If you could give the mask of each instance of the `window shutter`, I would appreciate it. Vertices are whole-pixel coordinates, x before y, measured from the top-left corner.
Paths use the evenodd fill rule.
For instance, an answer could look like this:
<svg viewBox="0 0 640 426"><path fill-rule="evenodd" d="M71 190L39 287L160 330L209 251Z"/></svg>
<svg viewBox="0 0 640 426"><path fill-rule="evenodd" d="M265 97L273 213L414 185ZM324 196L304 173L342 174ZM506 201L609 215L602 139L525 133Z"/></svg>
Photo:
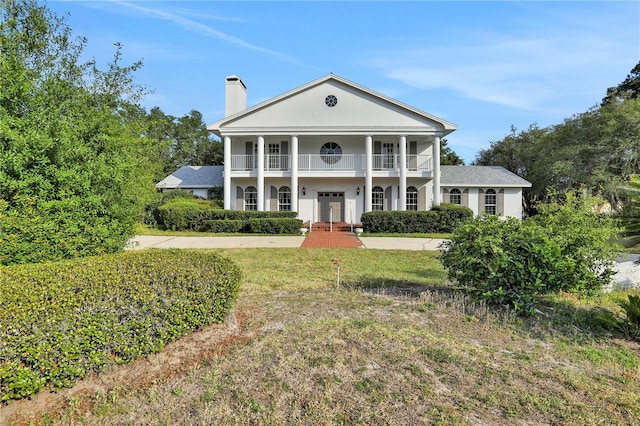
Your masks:
<svg viewBox="0 0 640 426"><path fill-rule="evenodd" d="M374 154L381 154L382 152L381 145L382 147L381 141L375 141L374 144Z"/></svg>
<svg viewBox="0 0 640 426"><path fill-rule="evenodd" d="M249 141L245 141L245 155L247 156L245 162L246 160L245 169L250 170L254 168L255 161L253 157L254 155L254 146L253 142Z"/></svg>
<svg viewBox="0 0 640 426"><path fill-rule="evenodd" d="M450 194L449 190L446 188L442 188L443 195L442 199L447 203L451 203Z"/></svg>
<svg viewBox="0 0 640 426"><path fill-rule="evenodd" d="M498 191L497 200L497 210L499 214L504 216L504 190L502 189Z"/></svg>
<svg viewBox="0 0 640 426"><path fill-rule="evenodd" d="M468 197L469 191L468 189L465 189L462 194L462 205L468 207L469 205Z"/></svg>
<svg viewBox="0 0 640 426"><path fill-rule="evenodd" d="M412 155L416 155L417 153L417 142L415 141L410 141L409 144L408 154Z"/></svg>
<svg viewBox="0 0 640 426"><path fill-rule="evenodd" d="M277 211L278 209L278 191L276 187L272 186L271 187L270 210L271 211Z"/></svg>
<svg viewBox="0 0 640 426"><path fill-rule="evenodd" d="M418 211L426 211L427 209L426 190L426 186L423 186L418 189Z"/></svg>
<svg viewBox="0 0 640 426"><path fill-rule="evenodd" d="M479 189L479 208L478 212L479 214L483 214L485 211L485 194L483 189Z"/></svg>
<svg viewBox="0 0 640 426"><path fill-rule="evenodd" d="M388 186L385 191L384 196L384 205L386 210L392 210L392 186Z"/></svg>
<svg viewBox="0 0 640 426"><path fill-rule="evenodd" d="M244 210L244 200L243 189L239 186L237 186L236 206L236 210Z"/></svg>
<svg viewBox="0 0 640 426"><path fill-rule="evenodd" d="M281 162L281 169L286 170L288 170L290 166L289 165L288 154L289 156L288 145L288 141L281 141L280 147L282 159Z"/></svg>

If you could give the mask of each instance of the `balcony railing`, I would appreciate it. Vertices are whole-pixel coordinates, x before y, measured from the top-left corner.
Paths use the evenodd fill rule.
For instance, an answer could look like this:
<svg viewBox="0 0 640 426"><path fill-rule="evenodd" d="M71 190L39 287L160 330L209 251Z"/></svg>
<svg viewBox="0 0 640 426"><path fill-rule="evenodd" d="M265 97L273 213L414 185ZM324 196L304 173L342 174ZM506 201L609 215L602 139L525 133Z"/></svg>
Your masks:
<svg viewBox="0 0 640 426"><path fill-rule="evenodd" d="M298 171L338 171L361 170L366 169L366 156L362 154L298 154ZM396 154L374 154L372 158L372 169L379 171L399 170L400 156ZM291 169L291 155L281 155L265 154L264 159L264 171L287 171ZM408 171L432 171L432 157L427 155L419 155L411 154L406 157L406 167ZM231 155L231 171L251 171L257 168L257 157L253 155Z"/></svg>

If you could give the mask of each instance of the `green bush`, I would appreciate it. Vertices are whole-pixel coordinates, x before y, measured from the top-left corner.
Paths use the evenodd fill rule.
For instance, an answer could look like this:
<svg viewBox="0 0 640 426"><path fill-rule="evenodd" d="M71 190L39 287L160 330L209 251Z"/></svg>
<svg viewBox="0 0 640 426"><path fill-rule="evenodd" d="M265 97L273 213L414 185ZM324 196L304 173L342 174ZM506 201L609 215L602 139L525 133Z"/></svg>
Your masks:
<svg viewBox="0 0 640 426"><path fill-rule="evenodd" d="M615 254L609 242L618 231L613 220L598 213L593 200L569 195L564 203L554 203L538 206L540 214L534 218L522 220L486 215L464 222L455 230L451 239L443 248L441 258L450 278L468 287L474 295L495 304L509 305L521 314L533 314L539 295L561 291L583 293L594 293L608 283L613 274L612 263Z"/></svg>
<svg viewBox="0 0 640 426"><path fill-rule="evenodd" d="M263 234L281 234L296 235L300 233L300 228L302 227L303 221L299 219L285 218L257 218L253 219L248 219L247 223L248 225L248 232Z"/></svg>
<svg viewBox="0 0 640 426"><path fill-rule="evenodd" d="M216 209L209 201L198 199L193 199L177 198L158 206L158 213L159 223L167 229L176 231L187 230L197 230L201 229L206 221L210 219Z"/></svg>
<svg viewBox="0 0 640 426"><path fill-rule="evenodd" d="M373 233L446 233L450 232L460 223L472 217L473 213L470 209L466 207L448 204L444 204L429 211L377 211L364 213L361 217L364 232Z"/></svg>
<svg viewBox="0 0 640 426"><path fill-rule="evenodd" d="M63 262L4 267L0 271L0 401L29 397L45 387L59 388L72 385L75 379L102 370L107 364L128 362L142 355L160 351L165 344L208 324L223 321L238 294L240 277L240 270L232 261L215 254L184 250L128 252Z"/></svg>
<svg viewBox="0 0 640 426"><path fill-rule="evenodd" d="M224 233L236 233L245 232L247 227L247 222L244 220L228 220L209 220L205 222L200 230L201 232Z"/></svg>

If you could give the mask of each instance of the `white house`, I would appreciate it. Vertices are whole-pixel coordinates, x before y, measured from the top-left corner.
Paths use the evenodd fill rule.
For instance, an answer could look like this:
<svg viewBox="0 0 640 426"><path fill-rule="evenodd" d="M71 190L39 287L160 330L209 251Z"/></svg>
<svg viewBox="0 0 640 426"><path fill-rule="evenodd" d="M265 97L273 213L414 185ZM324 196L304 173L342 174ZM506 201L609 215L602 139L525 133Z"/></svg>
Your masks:
<svg viewBox="0 0 640 426"><path fill-rule="evenodd" d="M224 209L265 211L288 210L297 211L299 219L312 222L359 222L362 213L377 210L426 210L445 201L452 201L451 190L467 190L467 203L474 204L472 193L491 190L510 195L500 199L505 203L495 211L521 217L521 200L510 196L513 186L491 187L491 181L477 187L449 180L446 187L441 184L441 168L439 162L441 138L456 130L456 125L330 73L321 78L249 108L246 104L247 88L240 78L234 75L226 78L225 103L225 117L206 127L224 141Z"/></svg>

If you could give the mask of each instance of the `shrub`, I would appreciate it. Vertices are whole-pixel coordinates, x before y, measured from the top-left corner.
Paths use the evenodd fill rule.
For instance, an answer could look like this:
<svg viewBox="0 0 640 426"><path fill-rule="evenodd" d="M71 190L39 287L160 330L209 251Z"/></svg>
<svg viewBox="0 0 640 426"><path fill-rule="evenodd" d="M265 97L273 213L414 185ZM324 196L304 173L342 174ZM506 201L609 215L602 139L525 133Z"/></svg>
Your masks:
<svg viewBox="0 0 640 426"><path fill-rule="evenodd" d="M232 261L215 254L184 250L128 252L64 262L3 267L0 276L0 392L0 402L30 396L45 387L59 388L69 386L78 378L101 370L108 364L129 362L139 356L160 351L165 344L206 325L223 320L237 296L240 278L239 268Z"/></svg>
<svg viewBox="0 0 640 426"><path fill-rule="evenodd" d="M473 212L466 207L448 204L444 204L429 211L377 211L364 213L361 217L361 221L365 232L374 233L447 233L452 231L457 225L473 216Z"/></svg>
<svg viewBox="0 0 640 426"><path fill-rule="evenodd" d="M205 222L212 216L211 211L215 209L209 201L198 199L191 199L177 198L158 207L158 211L159 223L167 229L176 230L198 230L202 228Z"/></svg>
<svg viewBox="0 0 640 426"><path fill-rule="evenodd" d="M612 261L614 254L609 241L618 232L612 220L597 213L592 200L569 195L564 203L553 203L538 207L541 214L534 218L521 221L512 218L502 219L496 216L484 215L463 223L455 230L451 239L442 249L441 259L448 272L449 278L469 287L474 295L495 304L512 306L519 314L534 314L537 298L543 294L561 291L583 293L594 293L608 283L613 274Z"/></svg>
<svg viewBox="0 0 640 426"><path fill-rule="evenodd" d="M264 234L284 234L295 235L300 233L300 228L302 227L303 221L299 219L285 218L256 218L247 220L248 226L248 232Z"/></svg>
<svg viewBox="0 0 640 426"><path fill-rule="evenodd" d="M205 222L200 230L201 232L224 233L236 233L245 232L248 223L244 220L228 220L209 220Z"/></svg>

